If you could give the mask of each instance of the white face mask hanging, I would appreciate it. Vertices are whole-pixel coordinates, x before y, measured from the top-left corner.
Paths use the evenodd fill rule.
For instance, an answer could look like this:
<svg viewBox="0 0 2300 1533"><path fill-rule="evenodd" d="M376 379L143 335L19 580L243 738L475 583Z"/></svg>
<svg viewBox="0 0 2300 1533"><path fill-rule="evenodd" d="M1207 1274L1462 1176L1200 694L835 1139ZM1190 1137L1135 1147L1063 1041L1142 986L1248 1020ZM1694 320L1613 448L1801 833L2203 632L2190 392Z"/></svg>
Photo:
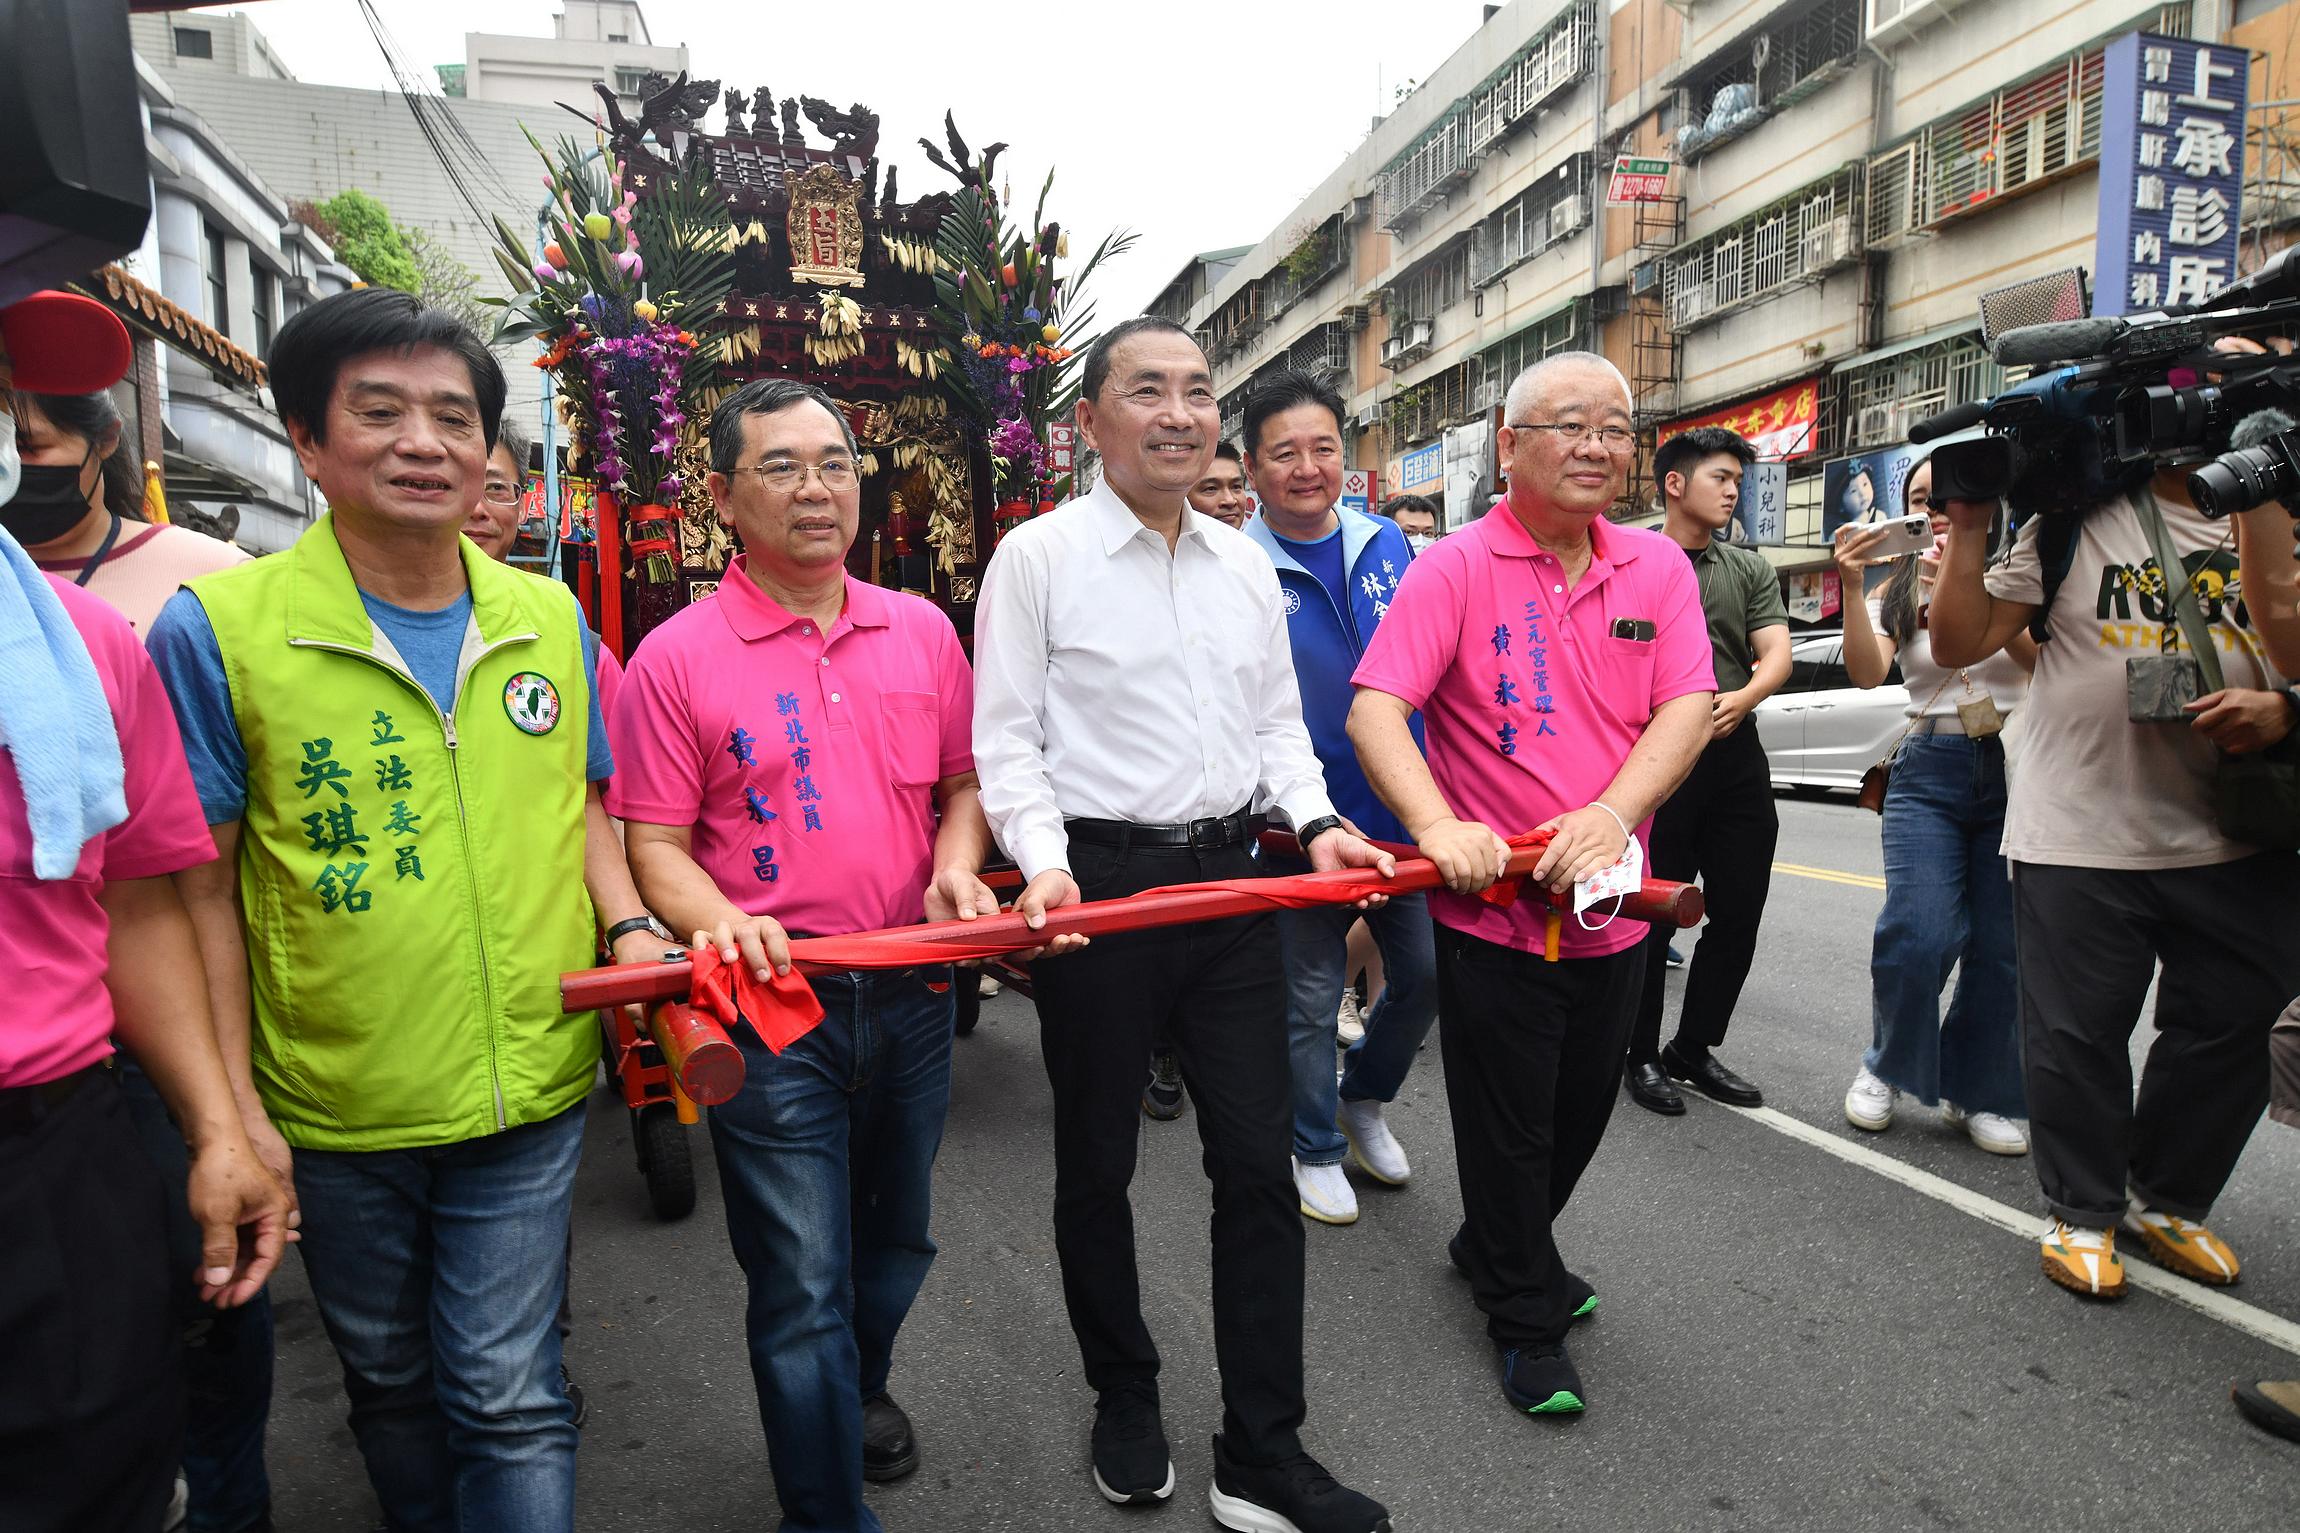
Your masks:
<svg viewBox="0 0 2300 1533"><path fill-rule="evenodd" d="M1600 931L1615 920L1627 895L1638 891L1643 881L1643 855L1640 843L1631 835L1621 856L1614 864L1576 882L1574 889L1574 910L1577 921L1585 931ZM1592 925L1585 912L1609 898L1615 903L1603 920Z"/></svg>

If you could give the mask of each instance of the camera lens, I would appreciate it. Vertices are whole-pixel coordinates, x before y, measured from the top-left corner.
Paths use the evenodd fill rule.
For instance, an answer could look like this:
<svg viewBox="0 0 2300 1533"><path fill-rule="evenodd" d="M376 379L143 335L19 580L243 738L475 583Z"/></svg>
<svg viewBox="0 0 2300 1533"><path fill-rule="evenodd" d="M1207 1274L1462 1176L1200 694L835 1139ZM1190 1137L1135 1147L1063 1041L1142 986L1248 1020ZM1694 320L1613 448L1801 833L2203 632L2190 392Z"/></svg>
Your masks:
<svg viewBox="0 0 2300 1533"><path fill-rule="evenodd" d="M2252 509L2268 501L2289 498L2300 483L2288 456L2272 444L2229 452L2194 471L2186 482L2192 502L2203 515L2217 519Z"/></svg>

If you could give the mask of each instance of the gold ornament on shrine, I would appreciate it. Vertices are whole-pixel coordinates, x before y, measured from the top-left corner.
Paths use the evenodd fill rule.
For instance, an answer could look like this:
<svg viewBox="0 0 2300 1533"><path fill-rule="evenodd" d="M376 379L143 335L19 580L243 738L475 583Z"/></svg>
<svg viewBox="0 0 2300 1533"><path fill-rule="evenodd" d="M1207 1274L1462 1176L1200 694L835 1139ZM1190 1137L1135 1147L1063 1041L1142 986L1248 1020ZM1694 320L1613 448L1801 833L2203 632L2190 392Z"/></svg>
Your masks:
<svg viewBox="0 0 2300 1533"><path fill-rule="evenodd" d="M793 259L790 270L793 281L829 286L861 286L865 278L860 268L863 241L859 184L828 165L817 165L789 183L786 227Z"/></svg>

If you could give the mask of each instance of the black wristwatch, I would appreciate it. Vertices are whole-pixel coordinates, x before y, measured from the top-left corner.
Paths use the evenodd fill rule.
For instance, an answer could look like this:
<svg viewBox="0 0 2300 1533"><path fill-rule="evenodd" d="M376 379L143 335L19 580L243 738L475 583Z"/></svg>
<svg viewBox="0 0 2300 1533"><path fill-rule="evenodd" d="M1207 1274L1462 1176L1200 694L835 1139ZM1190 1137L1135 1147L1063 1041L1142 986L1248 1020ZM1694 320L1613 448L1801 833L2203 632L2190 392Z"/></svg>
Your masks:
<svg viewBox="0 0 2300 1533"><path fill-rule="evenodd" d="M611 950L614 944L623 936L640 931L647 931L666 941L675 941L668 929L652 915L648 914L624 919L615 923L607 929L604 938L605 945Z"/></svg>
<svg viewBox="0 0 2300 1533"><path fill-rule="evenodd" d="M1340 816L1331 814L1312 820L1297 830L1297 842L1306 853L1311 843L1328 831L1343 826L1344 822Z"/></svg>

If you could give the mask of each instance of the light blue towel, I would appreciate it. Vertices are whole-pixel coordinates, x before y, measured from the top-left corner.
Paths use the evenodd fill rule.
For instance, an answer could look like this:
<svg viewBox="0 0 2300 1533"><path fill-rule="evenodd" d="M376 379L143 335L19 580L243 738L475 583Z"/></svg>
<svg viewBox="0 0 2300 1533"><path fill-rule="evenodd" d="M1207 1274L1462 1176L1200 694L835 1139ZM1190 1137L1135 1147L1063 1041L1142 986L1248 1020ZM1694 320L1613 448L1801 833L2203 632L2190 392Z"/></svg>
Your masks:
<svg viewBox="0 0 2300 1533"><path fill-rule="evenodd" d="M55 590L14 538L0 529L0 717L0 745L14 758L32 838L35 875L47 881L71 877L87 843L127 819L123 763L114 717L88 649Z"/></svg>

